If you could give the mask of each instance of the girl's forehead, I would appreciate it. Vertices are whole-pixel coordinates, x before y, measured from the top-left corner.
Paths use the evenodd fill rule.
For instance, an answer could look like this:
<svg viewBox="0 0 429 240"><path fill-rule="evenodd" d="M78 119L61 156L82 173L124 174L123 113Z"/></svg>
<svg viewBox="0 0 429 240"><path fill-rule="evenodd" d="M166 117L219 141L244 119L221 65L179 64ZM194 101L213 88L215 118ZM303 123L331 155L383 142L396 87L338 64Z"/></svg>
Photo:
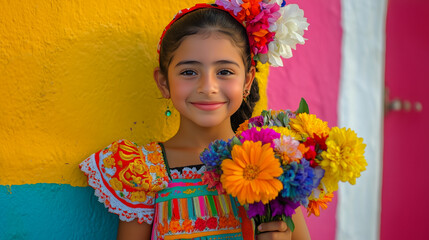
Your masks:
<svg viewBox="0 0 429 240"><path fill-rule="evenodd" d="M207 64L224 60L237 62L244 66L243 60L242 53L241 49L234 44L231 38L224 34L212 32L210 33L196 34L185 37L177 49L174 53L172 58L171 63L172 64L183 61L196 61Z"/></svg>

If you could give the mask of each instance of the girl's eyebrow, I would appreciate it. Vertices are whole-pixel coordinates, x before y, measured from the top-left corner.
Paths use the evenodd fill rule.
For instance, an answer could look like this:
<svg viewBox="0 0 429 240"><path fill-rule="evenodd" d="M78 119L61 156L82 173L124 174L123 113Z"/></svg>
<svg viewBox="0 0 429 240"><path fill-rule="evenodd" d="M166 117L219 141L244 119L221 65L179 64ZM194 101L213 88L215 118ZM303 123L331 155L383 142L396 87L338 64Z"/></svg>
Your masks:
<svg viewBox="0 0 429 240"><path fill-rule="evenodd" d="M175 68L180 66L183 65L202 65L202 63L198 61L194 60L184 60L186 61L181 61L175 65ZM231 64L235 65L239 67L240 65L237 63L233 61L227 60L221 60L214 62L215 65L226 64Z"/></svg>

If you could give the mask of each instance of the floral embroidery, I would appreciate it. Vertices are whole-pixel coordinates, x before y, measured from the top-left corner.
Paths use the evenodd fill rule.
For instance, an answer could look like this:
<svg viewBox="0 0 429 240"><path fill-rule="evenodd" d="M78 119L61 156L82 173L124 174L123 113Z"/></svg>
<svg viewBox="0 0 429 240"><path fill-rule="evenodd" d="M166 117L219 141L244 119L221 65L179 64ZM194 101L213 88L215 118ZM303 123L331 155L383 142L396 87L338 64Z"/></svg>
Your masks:
<svg viewBox="0 0 429 240"><path fill-rule="evenodd" d="M218 224L217 219L215 217L211 217L207 220L206 224L207 222L207 227L210 229L216 229L216 228Z"/></svg>
<svg viewBox="0 0 429 240"><path fill-rule="evenodd" d="M122 191L123 187L122 182L120 181L116 178L111 178L109 182L111 185L113 189L120 191Z"/></svg>
<svg viewBox="0 0 429 240"><path fill-rule="evenodd" d="M151 224L153 220L154 210L155 194L162 189L166 188L169 180L162 156L162 149L156 142L148 144L144 147L139 147L135 144L126 140L119 140L98 152L94 153L79 165L81 169L88 177L88 183L96 189L95 194L99 199L108 208L110 212L117 214L122 221L131 221L136 218L139 223L145 222ZM168 231L168 223L166 227ZM151 156L149 161L149 155Z"/></svg>
<svg viewBox="0 0 429 240"><path fill-rule="evenodd" d="M170 174L172 179L200 179L205 171L206 171L206 167L205 166L201 166L197 171L197 167L184 167L180 173L177 169L171 169Z"/></svg>
<svg viewBox="0 0 429 240"><path fill-rule="evenodd" d="M183 222L183 229L184 231L189 233L192 232L193 229L192 222L190 219L185 219Z"/></svg>
<svg viewBox="0 0 429 240"><path fill-rule="evenodd" d="M206 221L204 219L200 218L198 218L195 222L195 228L199 231L204 231L206 227Z"/></svg>
<svg viewBox="0 0 429 240"><path fill-rule="evenodd" d="M142 202L146 201L146 192L144 191L138 191L136 192L132 192L131 195L130 200L133 202Z"/></svg>
<svg viewBox="0 0 429 240"><path fill-rule="evenodd" d="M179 220L172 220L170 223L170 230L172 233L176 233L182 230L181 229L181 228Z"/></svg>

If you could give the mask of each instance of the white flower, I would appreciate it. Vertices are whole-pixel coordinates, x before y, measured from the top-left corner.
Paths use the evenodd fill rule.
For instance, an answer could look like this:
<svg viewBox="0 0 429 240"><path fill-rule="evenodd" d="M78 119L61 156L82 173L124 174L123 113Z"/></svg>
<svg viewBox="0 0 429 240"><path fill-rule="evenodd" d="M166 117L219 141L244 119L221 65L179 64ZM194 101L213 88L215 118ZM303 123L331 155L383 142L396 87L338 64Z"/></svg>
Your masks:
<svg viewBox="0 0 429 240"><path fill-rule="evenodd" d="M289 4L284 7L280 9L281 16L276 22L276 26L277 28L275 37L273 41L269 43L268 60L272 66L284 66L280 58L289 58L293 56L291 49L296 49L296 44L304 44L306 39L303 36L305 30L307 30L309 25L306 18L304 18L304 14L303 10L299 8L297 4Z"/></svg>
<svg viewBox="0 0 429 240"><path fill-rule="evenodd" d="M270 4L275 3L277 3L280 7L282 5L283 1L284 0L265 0L262 2Z"/></svg>

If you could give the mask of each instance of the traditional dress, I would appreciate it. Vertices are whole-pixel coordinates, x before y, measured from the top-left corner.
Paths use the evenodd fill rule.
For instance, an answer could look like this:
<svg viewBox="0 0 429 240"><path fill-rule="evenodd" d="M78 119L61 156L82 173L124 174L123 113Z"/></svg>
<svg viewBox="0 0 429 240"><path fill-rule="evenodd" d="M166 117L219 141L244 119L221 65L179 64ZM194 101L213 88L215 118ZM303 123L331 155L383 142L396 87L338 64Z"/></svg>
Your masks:
<svg viewBox="0 0 429 240"><path fill-rule="evenodd" d="M162 143L154 142L141 147L127 140L121 140L113 143L106 148L92 155L80 164L80 168L88 177L88 182L95 190L95 195L99 197L99 201L104 203L110 212L118 214L121 221L130 221L137 219L139 223L153 224L152 231L152 239L244 239L253 239L253 227L251 221L247 218L244 208L240 207L236 199L226 194L220 194L215 190L209 189L202 183L201 178L205 171L205 166L201 165L170 169L166 160Z"/></svg>

